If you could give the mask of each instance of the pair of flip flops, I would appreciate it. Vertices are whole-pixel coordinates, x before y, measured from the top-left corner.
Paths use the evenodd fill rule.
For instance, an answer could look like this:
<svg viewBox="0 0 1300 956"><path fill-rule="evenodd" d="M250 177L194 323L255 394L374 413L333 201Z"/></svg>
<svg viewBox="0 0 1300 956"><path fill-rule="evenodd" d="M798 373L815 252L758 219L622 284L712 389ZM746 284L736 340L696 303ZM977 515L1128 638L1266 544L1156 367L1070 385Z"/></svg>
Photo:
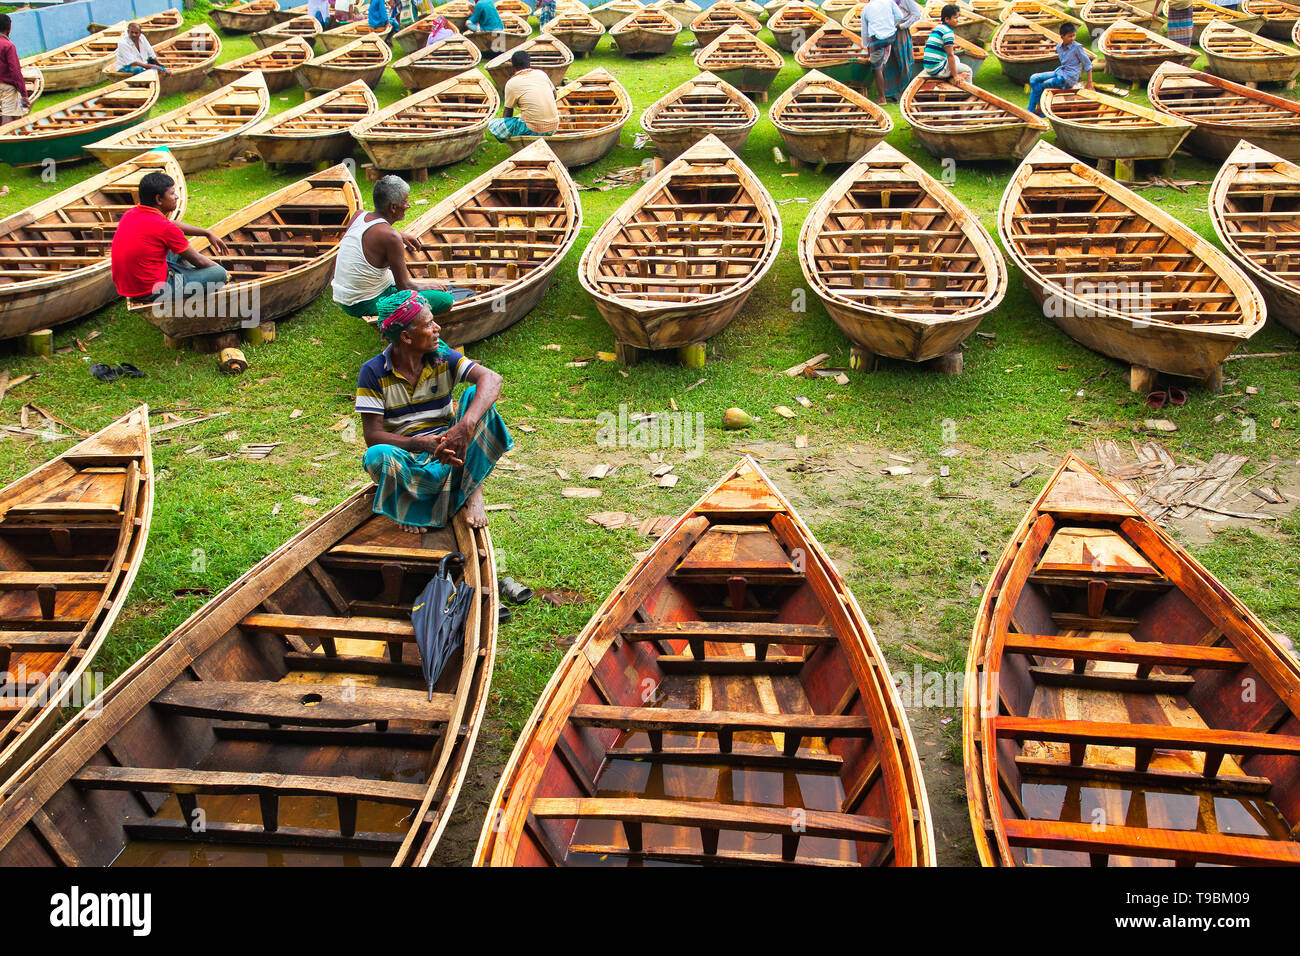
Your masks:
<svg viewBox="0 0 1300 956"><path fill-rule="evenodd" d="M1185 405L1187 398L1186 392L1176 387L1170 387L1166 390L1156 390L1149 393L1146 403L1149 408L1156 409L1161 409L1167 404L1175 407Z"/></svg>
<svg viewBox="0 0 1300 956"><path fill-rule="evenodd" d="M89 373L94 377L103 382L113 382L123 378L145 378L145 373L132 364L126 362L112 366L101 363L94 363L89 368Z"/></svg>

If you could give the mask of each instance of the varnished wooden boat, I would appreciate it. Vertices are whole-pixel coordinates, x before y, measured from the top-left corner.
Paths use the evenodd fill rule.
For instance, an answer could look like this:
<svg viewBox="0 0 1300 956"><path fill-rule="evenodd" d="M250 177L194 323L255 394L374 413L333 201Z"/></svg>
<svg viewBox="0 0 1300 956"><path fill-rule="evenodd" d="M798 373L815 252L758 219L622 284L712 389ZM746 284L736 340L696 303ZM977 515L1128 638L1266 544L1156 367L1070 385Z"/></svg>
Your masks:
<svg viewBox="0 0 1300 956"><path fill-rule="evenodd" d="M1300 748L1300 722L1295 713L1300 667L1249 609L1115 487L1072 454L1062 463L1017 529L991 578L979 608L967 664L963 726L966 781L977 851L985 866L1297 865L1300 849L1289 831L1299 809L1290 771Z"/></svg>
<svg viewBox="0 0 1300 956"><path fill-rule="evenodd" d="M1060 35L1047 28L1014 13L1001 24L992 39L991 48L993 55L998 59L1002 74L1015 83L1026 84L1033 73L1055 70L1060 63L1056 48L1060 41Z"/></svg>
<svg viewBox="0 0 1300 956"><path fill-rule="evenodd" d="M780 213L760 179L717 137L710 135L688 148L664 167L602 224L584 250L579 266L580 282L614 332L624 361L634 361L638 350L677 349L706 341L732 321L780 252L782 231Z"/></svg>
<svg viewBox="0 0 1300 956"><path fill-rule="evenodd" d="M609 1L591 9L591 16L599 22L607 31L629 16L638 12L643 8L643 4L638 0L607 0Z"/></svg>
<svg viewBox="0 0 1300 956"><path fill-rule="evenodd" d="M34 67L25 67L22 71L26 86L29 108L34 108L34 104L38 101L44 90L44 77L40 70Z"/></svg>
<svg viewBox="0 0 1300 956"><path fill-rule="evenodd" d="M210 72L222 52L222 42L216 32L206 24L200 24L183 33L158 43L154 48L157 59L168 72L159 74L159 95L164 96L182 92L190 92L201 88L206 82ZM119 81L128 78L131 74L105 70L104 75L108 80Z"/></svg>
<svg viewBox="0 0 1300 956"><path fill-rule="evenodd" d="M1211 244L1156 205L1047 143L1038 143L1009 182L999 207L998 228L1003 245L1023 274L1025 284L1051 320L1075 340L1096 351L1143 369L1205 380L1214 386L1220 380L1222 360L1263 326L1266 311L1259 293L1242 272Z"/></svg>
<svg viewBox="0 0 1300 956"><path fill-rule="evenodd" d="M683 515L624 579L587 624L547 685L502 774L474 859L478 866L620 865L656 861L696 865L934 866L934 842L920 760L886 662L863 614L835 566L790 505L751 458L745 458Z"/></svg>
<svg viewBox="0 0 1300 956"><path fill-rule="evenodd" d="M0 804L0 864L13 865L184 866L211 863L277 865L424 865L429 862L458 798L483 715L495 657L497 602L492 542L486 529L471 529L459 514L449 527L412 536L373 510L374 486L358 492L265 558L157 645L104 693L99 711L71 719L40 753L41 759ZM467 556L456 586L474 589L461 647L448 661L429 699L409 619L411 605L448 552ZM205 826L190 828L191 818L201 810Z"/></svg>
<svg viewBox="0 0 1300 956"><path fill-rule="evenodd" d="M277 0L248 0L248 2L237 3L230 6L213 8L210 13L211 20L216 26L229 33L253 33L267 29L276 23L279 6Z"/></svg>
<svg viewBox="0 0 1300 956"><path fill-rule="evenodd" d="M1261 31L1264 21L1263 16L1245 14L1238 9L1230 9L1205 0L1193 0L1193 44L1200 45L1203 32L1206 26L1212 22L1229 23L1252 34Z"/></svg>
<svg viewBox="0 0 1300 956"><path fill-rule="evenodd" d="M1172 156L1193 128L1193 124L1154 109L1084 88L1068 90L1046 90L1041 103L1043 112L1053 129L1056 145L1077 156L1106 160L1165 159Z"/></svg>
<svg viewBox="0 0 1300 956"><path fill-rule="evenodd" d="M391 58L391 50L380 38L373 36L361 37L335 50L309 59L298 66L293 73L301 86L308 91L335 89L360 79L374 90Z"/></svg>
<svg viewBox="0 0 1300 956"><path fill-rule="evenodd" d="M374 94L364 82L358 80L343 87L324 93L288 110L265 119L248 132L248 143L268 165L313 164L319 162L338 162L351 156L356 144L350 132L354 125L376 113L378 108Z"/></svg>
<svg viewBox="0 0 1300 956"><path fill-rule="evenodd" d="M793 0L782 5L770 18L767 25L778 48L787 52L793 52L829 22L830 18L824 14L815 6L802 0Z"/></svg>
<svg viewBox="0 0 1300 956"><path fill-rule="evenodd" d="M1072 22L1078 27L1083 26L1083 22L1067 13L1063 6L1041 0L1013 0L1003 7L1000 18L1004 23L1014 16L1019 16L1036 23L1054 32L1065 22Z"/></svg>
<svg viewBox="0 0 1300 956"><path fill-rule="evenodd" d="M1222 160L1230 154L1239 140L1244 139L1290 160L1300 161L1300 102L1261 91L1179 65L1168 63L1157 69L1148 85L1148 95L1155 108L1193 123L1195 127L1184 143L1186 149L1208 159Z"/></svg>
<svg viewBox="0 0 1300 956"><path fill-rule="evenodd" d="M574 59L573 53L557 38L547 35L540 35L525 41L517 47L495 56L483 66L497 89L503 92L506 83L515 74L511 59L516 51L523 50L529 54L531 67L546 74L554 86L559 87Z"/></svg>
<svg viewBox="0 0 1300 956"><path fill-rule="evenodd" d="M38 165L46 161L73 162L89 158L85 145L113 133L128 129L148 115L160 96L157 71L146 71L120 82L77 95L28 114L0 127L0 160L12 166Z"/></svg>
<svg viewBox="0 0 1300 956"><path fill-rule="evenodd" d="M470 0L449 0L451 1L434 8L434 13L441 15L459 32L464 33L467 22L473 11L474 3Z"/></svg>
<svg viewBox="0 0 1300 956"><path fill-rule="evenodd" d="M1295 27L1300 20L1300 6L1281 0L1243 0L1240 10L1244 15L1263 17L1263 22L1258 32L1268 37L1284 42L1290 41Z"/></svg>
<svg viewBox="0 0 1300 956"><path fill-rule="evenodd" d="M172 218L183 217L187 198L186 180L179 164L169 152L157 151L137 156L122 164L93 176L0 220L0 339L8 339L84 317L119 298L110 275L109 248L120 216L138 202L138 182L148 172L163 172L175 179L179 205Z"/></svg>
<svg viewBox="0 0 1300 956"><path fill-rule="evenodd" d="M1098 39L1097 49L1105 58L1105 70L1117 78L1138 83L1146 83L1163 63L1172 63L1189 66L1197 59L1198 52L1129 20L1118 20L1105 30Z"/></svg>
<svg viewBox="0 0 1300 956"><path fill-rule="evenodd" d="M312 16L300 16L279 23L267 29L251 35L253 42L260 49L265 49L292 37L300 37L314 48L317 37L322 33L320 23Z"/></svg>
<svg viewBox="0 0 1300 956"><path fill-rule="evenodd" d="M794 56L797 65L807 71L816 70L832 78L853 86L860 86L862 73L867 67L859 65L858 60L867 55L858 35L832 22L828 22L796 49Z"/></svg>
<svg viewBox="0 0 1300 956"><path fill-rule="evenodd" d="M693 0L656 0L647 5L647 9L660 10L674 19L681 29L687 29L690 24L702 11L702 7Z"/></svg>
<svg viewBox="0 0 1300 956"><path fill-rule="evenodd" d="M173 8L147 17L137 19L144 37L154 46L179 34L184 26L184 16L181 10Z"/></svg>
<svg viewBox="0 0 1300 956"><path fill-rule="evenodd" d="M429 88L411 94L354 125L350 132L378 169L400 171L440 167L467 159L481 143L488 124L500 107L500 97L488 79L476 70L469 70Z"/></svg>
<svg viewBox="0 0 1300 956"><path fill-rule="evenodd" d="M128 306L173 339L235 331L248 321L271 322L289 316L315 299L329 284L339 243L352 217L363 208L361 194L346 164L340 164L286 186L229 215L209 228L231 248L228 255L215 255L205 237L192 238L191 245L224 267L229 274L228 283L198 306L186 301L181 308L170 300L132 303Z"/></svg>
<svg viewBox="0 0 1300 956"><path fill-rule="evenodd" d="M791 157L807 165L853 163L892 132L893 123L888 113L868 97L817 71L811 71L791 85L771 106L770 117Z"/></svg>
<svg viewBox="0 0 1300 956"><path fill-rule="evenodd" d="M564 43L576 56L583 56L592 52L598 44L606 29L604 25L594 15L580 11L554 16L541 30L541 34L552 36Z"/></svg>
<svg viewBox="0 0 1300 956"><path fill-rule="evenodd" d="M1218 172L1210 190L1209 211L1215 233L1230 256L1247 272L1263 295L1268 307L1268 316L1300 337L1300 165L1244 141L1240 142Z"/></svg>
<svg viewBox="0 0 1300 956"><path fill-rule="evenodd" d="M971 69L972 77L977 76L988 57L988 51L982 46L961 37L955 35L954 48L958 61ZM936 25L935 21L923 19L909 27L912 38L913 58L915 75L919 75L924 59L924 49L926 41Z"/></svg>
<svg viewBox="0 0 1300 956"><path fill-rule="evenodd" d="M477 66L481 60L482 54L478 47L462 36L453 36L393 62L392 67L406 89L412 92L432 86Z"/></svg>
<svg viewBox="0 0 1300 956"><path fill-rule="evenodd" d="M403 229L406 233L418 237L422 250L407 253L407 270L415 280L438 279L475 291L471 297L459 301L438 317L443 340L457 346L472 343L511 326L532 310L549 286L562 260L577 240L583 220L577 187L543 138L531 144L444 199Z"/></svg>
<svg viewBox="0 0 1300 956"><path fill-rule="evenodd" d="M1091 38L1100 38L1105 31L1117 21L1124 20L1146 29L1158 32L1165 29L1165 21L1157 14L1145 11L1127 0L1089 0L1079 9L1079 17L1087 27Z"/></svg>
<svg viewBox="0 0 1300 956"><path fill-rule="evenodd" d="M1221 20L1208 23L1202 33L1200 42L1207 59L1207 72L1242 84L1273 83L1292 85L1300 70L1300 51L1262 36L1254 35Z"/></svg>
<svg viewBox="0 0 1300 956"><path fill-rule="evenodd" d="M694 53L694 63L699 71L710 73L745 93L753 94L766 100L770 86L786 63L781 54L744 28L736 26L730 28L708 45Z"/></svg>
<svg viewBox="0 0 1300 956"><path fill-rule="evenodd" d="M959 12L953 28L955 36L982 47L989 42L1000 21L978 13L966 3L958 2ZM951 0L930 0L924 7L926 17L932 25L921 38L922 45L941 16L942 8ZM866 3L859 3L843 21L845 26L860 33L862 10Z"/></svg>
<svg viewBox="0 0 1300 956"><path fill-rule="evenodd" d="M665 161L675 158L688 148L710 135L715 136L732 151L737 153L758 121L759 110L743 93L709 73L703 73L684 82L645 110L641 118L641 125Z"/></svg>
<svg viewBox="0 0 1300 956"><path fill-rule="evenodd" d="M238 58L214 66L210 72L216 84L228 84L256 72L260 73L269 93L281 92L294 84L297 69L313 57L312 43L300 37L292 37L273 45Z"/></svg>
<svg viewBox="0 0 1300 956"><path fill-rule="evenodd" d="M881 143L847 169L806 215L799 237L798 258L806 280L854 347L853 366L865 368L876 354L916 363L951 355L949 371L960 370L960 345L1004 298L1008 287L1005 261L977 217L944 186L887 143Z"/></svg>
<svg viewBox="0 0 1300 956"><path fill-rule="evenodd" d="M500 0L493 4L499 12L507 12L521 17L527 19L533 15L533 7L521 0Z"/></svg>
<svg viewBox="0 0 1300 956"><path fill-rule="evenodd" d="M556 133L544 138L558 160L570 169L588 165L604 157L617 145L622 130L631 114L631 99L625 88L605 69L598 68L556 90L559 124ZM539 138L537 136L508 139L507 143L515 152Z"/></svg>
<svg viewBox="0 0 1300 956"><path fill-rule="evenodd" d="M469 31L464 34L483 52L494 56L504 51L513 49L526 40L531 35L531 26L521 17L506 13L499 14L503 24L502 31Z"/></svg>
<svg viewBox="0 0 1300 956"><path fill-rule="evenodd" d="M58 724L64 705L85 706L97 690L90 667L125 603L144 555L155 498L147 406L141 406L0 490L0 599L5 627L0 634L0 670L5 676L5 691L0 717L0 777L12 782Z"/></svg>
<svg viewBox="0 0 1300 956"><path fill-rule="evenodd" d="M1007 160L1022 158L1048 129L1046 120L984 89L961 80L942 80L920 75L908 85L900 100L900 111L911 127L914 139L936 158L951 158L958 161Z"/></svg>
<svg viewBox="0 0 1300 956"><path fill-rule="evenodd" d="M104 30L48 51L25 58L20 61L23 68L38 68L43 74L46 93L81 89L102 82L102 72L113 64L117 45L127 25L123 22Z"/></svg>
<svg viewBox="0 0 1300 956"><path fill-rule="evenodd" d="M630 15L608 30L610 35L621 54L628 56L647 56L663 54L671 50L681 27L676 20L663 11L647 7Z"/></svg>
<svg viewBox="0 0 1300 956"><path fill-rule="evenodd" d="M245 148L249 131L266 116L269 110L269 96L261 72L255 72L219 88L172 111L87 145L86 149L107 166L117 165L144 151L161 147L169 149L187 173L212 167L230 160Z"/></svg>
<svg viewBox="0 0 1300 956"><path fill-rule="evenodd" d="M388 32L382 29L378 31L372 30L367 21L363 19L341 24L328 30L322 31L319 36L320 44L324 51L328 52L339 49L357 39L364 37L374 37L382 41Z"/></svg>
<svg viewBox="0 0 1300 956"><path fill-rule="evenodd" d="M762 26L757 18L743 11L729 0L719 0L693 20L690 25L690 29L700 47L706 47L734 27L755 35L761 30Z"/></svg>

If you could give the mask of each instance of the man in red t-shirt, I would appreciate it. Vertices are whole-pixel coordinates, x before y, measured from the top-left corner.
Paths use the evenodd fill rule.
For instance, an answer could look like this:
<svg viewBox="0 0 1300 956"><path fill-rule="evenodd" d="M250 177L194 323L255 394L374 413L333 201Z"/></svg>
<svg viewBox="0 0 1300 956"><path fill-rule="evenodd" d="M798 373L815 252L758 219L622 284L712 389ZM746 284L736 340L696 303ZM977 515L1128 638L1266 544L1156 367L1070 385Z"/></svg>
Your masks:
<svg viewBox="0 0 1300 956"><path fill-rule="evenodd" d="M6 14L0 14L0 124L8 123L26 114L29 108L27 89L16 47L9 38L11 27L11 18Z"/></svg>
<svg viewBox="0 0 1300 956"><path fill-rule="evenodd" d="M119 221L111 245L111 274L118 294L136 301L151 301L164 298L178 299L191 295L207 295L224 285L229 275L222 266L192 248L186 236L206 237L214 254L225 255L231 252L225 242L212 231L167 218L179 203L173 179L164 173L152 172L142 176L139 187L139 204L127 211Z"/></svg>

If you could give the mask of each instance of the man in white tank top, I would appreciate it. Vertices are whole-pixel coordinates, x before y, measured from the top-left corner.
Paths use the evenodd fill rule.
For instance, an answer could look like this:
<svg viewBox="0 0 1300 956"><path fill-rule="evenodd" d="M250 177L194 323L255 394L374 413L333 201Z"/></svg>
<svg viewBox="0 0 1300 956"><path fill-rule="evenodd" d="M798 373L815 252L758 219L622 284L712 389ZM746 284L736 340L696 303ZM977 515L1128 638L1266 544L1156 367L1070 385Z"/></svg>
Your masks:
<svg viewBox="0 0 1300 956"><path fill-rule="evenodd" d="M377 302L384 295L399 291L417 291L425 299L434 315L448 311L454 300L446 282L438 280L415 280L408 274L405 256L407 248L417 251L420 245L415 237L399 232L394 226L409 212L409 185L396 175L386 175L376 182L373 191L374 212L361 211L354 217L339 245L332 286L333 298L347 314L357 318L377 315Z"/></svg>

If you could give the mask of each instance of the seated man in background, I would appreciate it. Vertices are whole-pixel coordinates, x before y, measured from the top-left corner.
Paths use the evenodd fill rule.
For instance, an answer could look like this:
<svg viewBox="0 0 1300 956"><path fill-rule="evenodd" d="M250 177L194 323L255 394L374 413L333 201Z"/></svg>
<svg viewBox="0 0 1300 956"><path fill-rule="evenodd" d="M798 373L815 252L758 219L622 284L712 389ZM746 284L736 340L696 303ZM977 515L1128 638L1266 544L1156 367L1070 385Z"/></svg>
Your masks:
<svg viewBox="0 0 1300 956"><path fill-rule="evenodd" d="M391 47L394 36L400 27L400 0L395 0L390 4L386 4L385 0L371 0L368 13L368 25L374 33L386 33L385 39Z"/></svg>
<svg viewBox="0 0 1300 956"><path fill-rule="evenodd" d="M1090 56L1076 40L1077 30L1075 25L1067 21L1058 28L1061 41L1056 47L1060 65L1053 71L1036 73L1030 76L1030 99L1027 107L1030 112L1042 116L1039 104L1044 89L1070 89L1079 83L1082 75L1086 74L1085 86L1089 89L1094 89L1092 73L1093 64Z"/></svg>
<svg viewBox="0 0 1300 956"><path fill-rule="evenodd" d="M973 72L971 68L957 59L956 52L954 26L961 9L954 3L947 3L941 10L940 21L929 34L924 47L922 71L926 76L944 79L954 78L967 82L973 81Z"/></svg>
<svg viewBox="0 0 1300 956"><path fill-rule="evenodd" d="M466 22L466 32L498 32L504 30L504 24L492 0L476 0L471 15Z"/></svg>
<svg viewBox="0 0 1300 956"><path fill-rule="evenodd" d="M521 136L546 136L554 134L558 128L559 120L555 88L547 74L532 67L529 53L517 49L511 56L511 64L514 72L504 87L503 117L491 119L488 130L500 141ZM519 106L520 114L517 118L513 110Z"/></svg>
<svg viewBox="0 0 1300 956"><path fill-rule="evenodd" d="M373 510L390 518L411 533L445 526L463 506L470 527L487 526L481 486L501 456L513 447L513 439L494 406L502 387L502 376L452 350L440 340L440 330L425 300L415 291L398 291L382 297L379 304L380 332L390 345L360 368L355 406L362 419L367 450L362 465L377 485ZM469 382L456 408L452 401L452 390L460 382Z"/></svg>
<svg viewBox="0 0 1300 956"><path fill-rule="evenodd" d="M138 74L147 69L156 69L161 73L167 73L166 69L157 61L155 52L148 40L143 34L139 23L131 22L117 44L114 68L116 72Z"/></svg>
<svg viewBox="0 0 1300 956"><path fill-rule="evenodd" d="M455 29L447 19L441 15L435 14L426 20L430 32L425 46L430 46L456 35Z"/></svg>

